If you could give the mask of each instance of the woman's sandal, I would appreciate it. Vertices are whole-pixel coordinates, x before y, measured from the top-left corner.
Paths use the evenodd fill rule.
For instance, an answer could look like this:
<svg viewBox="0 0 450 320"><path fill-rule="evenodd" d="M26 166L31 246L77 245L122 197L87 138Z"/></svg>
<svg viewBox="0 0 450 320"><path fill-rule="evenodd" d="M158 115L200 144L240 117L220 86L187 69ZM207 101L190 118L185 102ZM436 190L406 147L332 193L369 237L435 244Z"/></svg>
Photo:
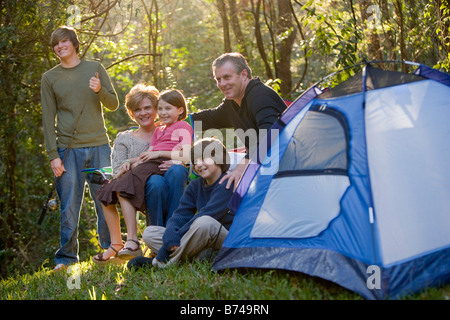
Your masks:
<svg viewBox="0 0 450 320"><path fill-rule="evenodd" d="M133 249L129 247L125 247L120 250L117 255L122 259L125 260L129 260L135 257L142 256L143 254L140 243L139 241L132 239L128 239L127 242L130 241L131 241L137 244L137 248Z"/></svg>
<svg viewBox="0 0 450 320"><path fill-rule="evenodd" d="M119 262L123 263L119 257L118 256L119 250L123 249L124 245L122 244L111 244L109 248L116 252L115 253L115 254L110 257L106 259L103 258L103 256L106 251L100 253L95 256L92 257L93 262L97 264L102 265L109 263L113 261L115 262ZM112 246L121 246L121 249L117 250Z"/></svg>

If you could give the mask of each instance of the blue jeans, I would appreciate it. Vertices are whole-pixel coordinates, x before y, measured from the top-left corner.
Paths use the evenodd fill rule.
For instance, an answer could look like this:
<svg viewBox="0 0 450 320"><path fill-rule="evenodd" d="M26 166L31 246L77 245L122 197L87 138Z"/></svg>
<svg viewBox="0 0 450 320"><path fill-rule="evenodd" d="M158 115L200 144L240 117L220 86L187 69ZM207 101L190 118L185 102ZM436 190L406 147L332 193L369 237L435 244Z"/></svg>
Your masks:
<svg viewBox="0 0 450 320"><path fill-rule="evenodd" d="M146 220L147 226L152 225L165 227L168 220L174 211L178 206L185 187L187 182L188 171L183 165L172 165L164 175L165 176L153 175L147 180L145 194L145 198L147 209Z"/></svg>
<svg viewBox="0 0 450 320"><path fill-rule="evenodd" d="M87 174L82 172L83 169L94 167L98 168L110 166L111 164L110 160L111 150L109 143L101 146L69 149L65 158L64 165L66 172L56 180L56 189L60 202L60 248L55 255L55 260L56 264L67 264L79 262L78 226L79 227L80 210L84 195L86 181L89 186L90 194L94 201L97 218L97 229L100 245L104 248L110 247L110 237L109 230L104 217L100 201L98 201L96 195L101 186L98 182L92 181L93 173ZM64 148L58 148L59 156L63 159L66 149Z"/></svg>

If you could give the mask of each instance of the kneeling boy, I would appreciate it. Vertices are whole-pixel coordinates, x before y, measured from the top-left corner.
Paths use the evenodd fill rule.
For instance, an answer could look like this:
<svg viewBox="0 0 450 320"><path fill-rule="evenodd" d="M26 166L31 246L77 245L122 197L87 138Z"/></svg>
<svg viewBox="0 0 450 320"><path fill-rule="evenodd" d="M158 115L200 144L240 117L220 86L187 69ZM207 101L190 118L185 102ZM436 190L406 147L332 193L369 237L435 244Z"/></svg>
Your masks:
<svg viewBox="0 0 450 320"><path fill-rule="evenodd" d="M189 183L181 199L179 207L174 211L165 228L160 226L150 226L145 229L143 236L144 241L152 251L157 253L156 258L137 257L129 261L128 268L139 267L145 265L159 267L196 257L205 249L211 249L216 250L220 249L227 235L234 216L229 211L227 206L232 194L233 188L226 189L226 183L219 184L220 179L229 169L229 156L223 144L215 138L206 138L195 143L191 151L191 159L195 172L201 177Z"/></svg>

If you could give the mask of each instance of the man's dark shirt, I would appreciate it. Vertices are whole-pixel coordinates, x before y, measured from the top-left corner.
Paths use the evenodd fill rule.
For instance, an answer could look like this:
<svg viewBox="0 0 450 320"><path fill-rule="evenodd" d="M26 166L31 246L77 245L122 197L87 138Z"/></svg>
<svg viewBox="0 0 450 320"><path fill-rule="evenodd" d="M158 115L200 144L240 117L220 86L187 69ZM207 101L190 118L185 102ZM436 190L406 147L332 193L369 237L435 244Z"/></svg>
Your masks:
<svg viewBox="0 0 450 320"><path fill-rule="evenodd" d="M271 88L262 83L260 79L254 78L249 83L246 88L240 107L235 101L224 98L218 107L201 111L197 113L192 114L193 121L202 121L202 130L228 128L241 129L245 132L250 129L255 130L258 137L261 129L269 130L281 114L287 107L282 98ZM249 147L255 143L242 136L242 132L237 132L237 134L246 147L247 151L252 149Z"/></svg>

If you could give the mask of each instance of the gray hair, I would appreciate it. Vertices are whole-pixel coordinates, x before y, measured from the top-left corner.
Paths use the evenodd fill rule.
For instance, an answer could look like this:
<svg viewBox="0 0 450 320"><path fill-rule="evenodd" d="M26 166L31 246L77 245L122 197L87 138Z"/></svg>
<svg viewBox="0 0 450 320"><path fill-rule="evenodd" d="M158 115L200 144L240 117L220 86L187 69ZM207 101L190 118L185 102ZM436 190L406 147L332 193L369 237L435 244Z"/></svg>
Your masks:
<svg viewBox="0 0 450 320"><path fill-rule="evenodd" d="M231 53L227 53L223 54L214 60L213 64L212 65L213 73L215 69L222 66L229 61L233 64L236 73L239 73L243 71L243 70L247 70L247 77L252 80L252 72L245 58L242 54L235 52Z"/></svg>

